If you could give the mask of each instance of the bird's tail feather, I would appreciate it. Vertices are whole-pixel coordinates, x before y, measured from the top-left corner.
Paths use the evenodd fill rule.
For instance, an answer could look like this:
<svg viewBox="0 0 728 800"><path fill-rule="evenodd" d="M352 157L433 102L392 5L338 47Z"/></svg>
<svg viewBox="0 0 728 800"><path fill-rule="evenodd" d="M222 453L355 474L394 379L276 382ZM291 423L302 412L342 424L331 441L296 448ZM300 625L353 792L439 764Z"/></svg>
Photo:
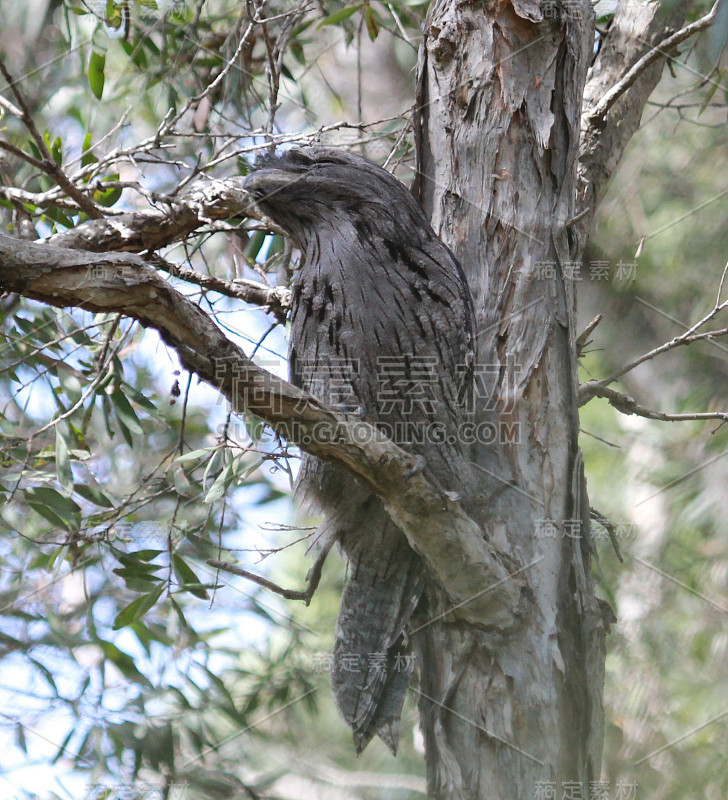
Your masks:
<svg viewBox="0 0 728 800"><path fill-rule="evenodd" d="M412 665L412 656L406 637L406 629L424 591L423 565L418 555L411 549L402 533L391 520L377 498L371 496L355 516L357 526L339 531L339 541L349 560L349 578L342 597L336 632L331 674L334 697L340 712L353 730L357 755L363 750L376 733L396 756L400 718Z"/></svg>

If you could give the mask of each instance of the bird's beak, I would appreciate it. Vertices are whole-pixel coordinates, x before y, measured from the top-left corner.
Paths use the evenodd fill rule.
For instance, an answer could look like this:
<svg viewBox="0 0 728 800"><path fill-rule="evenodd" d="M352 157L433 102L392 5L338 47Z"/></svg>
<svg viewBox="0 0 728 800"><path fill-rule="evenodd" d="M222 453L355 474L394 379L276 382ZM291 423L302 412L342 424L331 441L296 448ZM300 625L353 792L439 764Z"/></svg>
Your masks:
<svg viewBox="0 0 728 800"><path fill-rule="evenodd" d="M256 201L262 201L301 179L299 174L273 168L263 168L252 172L245 179L243 183L243 188L252 195Z"/></svg>
<svg viewBox="0 0 728 800"><path fill-rule="evenodd" d="M300 175L290 172L273 168L263 168L252 172L243 180L242 188L249 193L251 203L246 211L248 215L258 219L266 225L270 230L283 235L291 235L269 216L265 201L277 194L300 179Z"/></svg>

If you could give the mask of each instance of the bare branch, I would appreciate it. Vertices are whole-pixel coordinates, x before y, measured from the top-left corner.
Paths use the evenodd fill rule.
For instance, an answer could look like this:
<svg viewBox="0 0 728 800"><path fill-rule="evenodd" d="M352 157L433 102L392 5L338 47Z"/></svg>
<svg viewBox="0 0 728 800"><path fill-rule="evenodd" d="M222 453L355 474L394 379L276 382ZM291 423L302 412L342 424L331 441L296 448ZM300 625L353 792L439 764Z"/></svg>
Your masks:
<svg viewBox="0 0 728 800"><path fill-rule="evenodd" d="M635 415L650 419L669 422L684 421L707 420L713 419L728 423L728 411L702 412L691 413L673 414L651 410L639 405L632 397L604 386L597 382L591 381L579 386L579 405L583 405L595 396L607 399L610 405L625 415Z"/></svg>
<svg viewBox="0 0 728 800"><path fill-rule="evenodd" d="M603 318L603 314L598 314L585 328L581 334L578 337L576 341L576 346L577 356L581 356L582 352L588 341L591 334L599 324Z"/></svg>
<svg viewBox="0 0 728 800"><path fill-rule="evenodd" d="M232 178L225 181L213 180L202 180L194 185L188 193L180 197L159 198L160 207L125 213L110 219L88 221L71 230L51 236L47 242L58 246L97 252L121 251L136 252L155 250L187 237L198 228L216 220L225 220L235 217L248 216L250 207L249 195L242 188L243 179ZM274 223L266 223L270 230L278 231Z"/></svg>
<svg viewBox="0 0 728 800"><path fill-rule="evenodd" d="M170 274L186 281L231 297L235 297L249 304L262 307L274 314L279 323L285 322L286 313L290 307L291 291L283 286L271 287L259 282L245 279L236 279L231 281L200 273L192 269L178 266L158 256L154 255L147 259L151 264L164 270Z"/></svg>
<svg viewBox="0 0 728 800"><path fill-rule="evenodd" d="M618 543L618 539L615 527L608 518L592 506L590 509L590 518L598 522L607 532L613 547L620 563L624 563Z"/></svg>
<svg viewBox="0 0 728 800"><path fill-rule="evenodd" d="M22 119L23 114L22 110L13 104L1 95L0 96L0 108L2 108L17 118Z"/></svg>
<svg viewBox="0 0 728 800"><path fill-rule="evenodd" d="M608 377L598 381L590 381L580 386L580 405L584 404L594 396L607 396L598 392L641 364L675 348L688 345L701 340L713 341L717 338L728 335L728 328L724 328L700 333L695 332L712 320L720 312L728 307L728 300L721 302L717 302L713 309L699 321L691 326L686 328L685 332L669 341L634 359ZM720 289L718 297L720 299Z"/></svg>
<svg viewBox="0 0 728 800"><path fill-rule="evenodd" d="M10 201L15 201L30 204L43 209L54 207L77 212L81 209L76 202L68 199L59 187L43 192L32 192L17 188L0 185L0 196ZM5 147L5 143L0 139L0 147L12 152L18 148ZM33 163L37 159L29 159L27 163ZM41 167L40 161L35 166ZM18 157L22 157L17 153Z"/></svg>
<svg viewBox="0 0 728 800"><path fill-rule="evenodd" d="M319 553L307 577L307 588L303 591L286 589L263 577L226 562L210 559L205 562L211 567L243 577L289 600L301 600L308 606L319 584L324 562L330 549L331 545Z"/></svg>
<svg viewBox="0 0 728 800"><path fill-rule="evenodd" d="M652 64L661 59L672 57L677 46L692 36L710 27L715 20L720 2L716 0L710 12L698 20L688 25L664 39L633 64L627 72L601 99L589 112L588 118L590 123L597 125L601 123L620 97L635 84L638 79Z"/></svg>
<svg viewBox="0 0 728 800"><path fill-rule="evenodd" d="M16 147L6 140L4 137L0 136L0 147L8 152L25 161L38 169L43 170L44 166L43 162L37 159L19 148Z"/></svg>

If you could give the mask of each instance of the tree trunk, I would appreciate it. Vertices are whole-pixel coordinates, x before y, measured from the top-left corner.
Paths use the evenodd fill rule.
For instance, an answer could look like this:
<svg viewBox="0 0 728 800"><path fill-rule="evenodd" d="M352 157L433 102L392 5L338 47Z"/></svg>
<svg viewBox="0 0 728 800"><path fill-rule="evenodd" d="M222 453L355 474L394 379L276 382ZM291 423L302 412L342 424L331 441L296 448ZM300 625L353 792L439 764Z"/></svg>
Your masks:
<svg viewBox="0 0 728 800"><path fill-rule="evenodd" d="M434 227L462 261L474 294L479 321L480 423L498 436L477 453L489 499L480 516L485 536L522 568L533 602L510 631L439 618L420 632L422 667L420 706L427 753L429 796L437 798L523 798L561 796L564 786L578 782L585 797L591 781L599 781L603 723L602 696L605 650L605 625L590 569L589 507L578 445L577 370L573 268L581 253L568 224L577 213L576 184L581 106L586 74L593 48L593 13L589 2L549 4L550 16L533 0L475 3L464 0L433 0L420 49L417 131L419 170L416 189Z"/></svg>

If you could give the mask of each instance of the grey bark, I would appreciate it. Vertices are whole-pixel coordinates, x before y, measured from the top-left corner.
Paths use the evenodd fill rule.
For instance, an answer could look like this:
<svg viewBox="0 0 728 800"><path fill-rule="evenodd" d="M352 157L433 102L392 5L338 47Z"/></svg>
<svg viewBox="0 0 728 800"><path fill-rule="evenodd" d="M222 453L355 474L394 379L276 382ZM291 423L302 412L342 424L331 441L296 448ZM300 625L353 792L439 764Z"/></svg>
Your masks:
<svg viewBox="0 0 728 800"><path fill-rule="evenodd" d="M512 631L488 630L476 623L467 628L443 620L429 627L424 649L420 709L425 738L429 796L440 798L533 798L539 785L553 785L558 797L564 782L578 782L584 791L600 777L605 636L611 612L597 601L591 570L592 547L589 535L589 506L578 445L577 374L574 283L567 278L569 265L579 262L593 213L665 62L660 57L604 118L585 127L581 192L577 182L582 98L593 47L593 19L590 2L556 4L560 13L545 17L540 4L529 0L478 5L458 0L435 0L430 7L420 52L416 133L420 165L415 187L436 231L462 261L475 296L481 368L495 377L482 418L515 421L521 434L518 442L500 441L501 462L481 450L481 464L503 481L514 480L519 490L502 494L484 513L486 537L521 565L534 599L533 612ZM657 3L623 3L597 64L586 96L587 110L664 32L664 24L655 18Z"/></svg>

